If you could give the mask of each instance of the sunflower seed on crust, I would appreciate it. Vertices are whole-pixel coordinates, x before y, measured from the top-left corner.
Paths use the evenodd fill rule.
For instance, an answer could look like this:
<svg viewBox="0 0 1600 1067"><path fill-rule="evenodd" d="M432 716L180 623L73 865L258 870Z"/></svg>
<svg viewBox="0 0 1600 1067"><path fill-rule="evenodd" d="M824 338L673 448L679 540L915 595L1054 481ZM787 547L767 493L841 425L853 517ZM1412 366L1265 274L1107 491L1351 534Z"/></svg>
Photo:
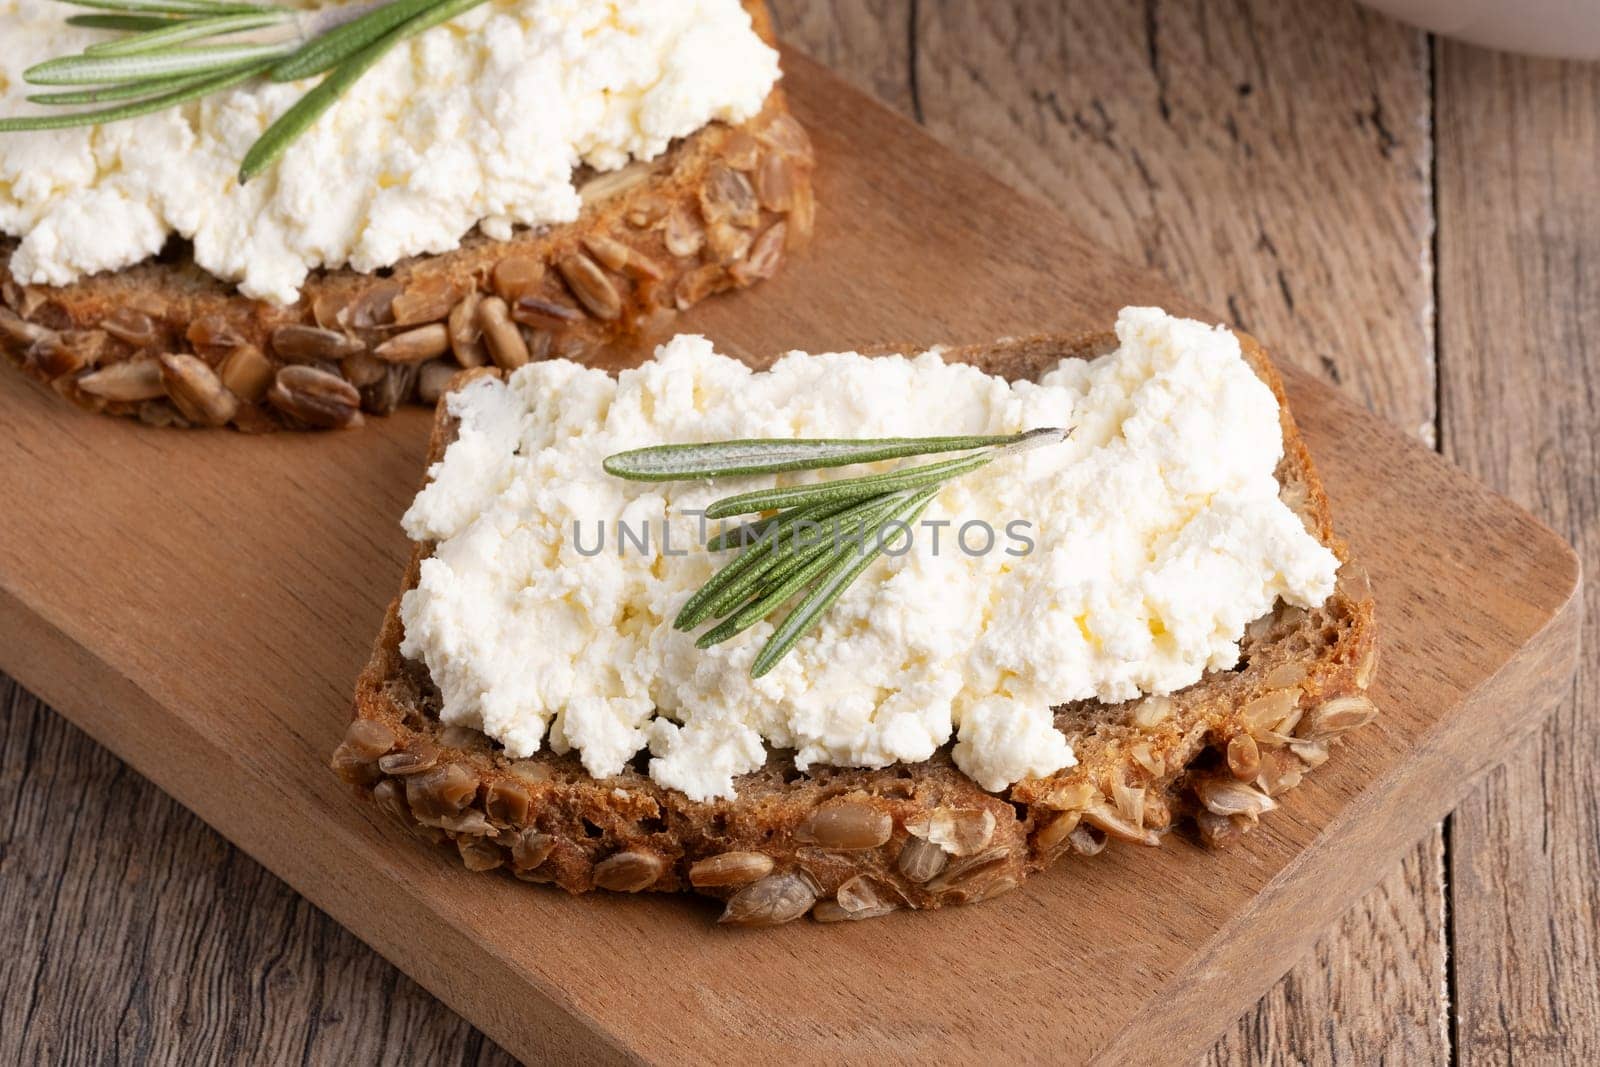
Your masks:
<svg viewBox="0 0 1600 1067"><path fill-rule="evenodd" d="M809 164L815 155L809 136L802 125L790 115L780 114L755 133L755 137L762 143L785 153L804 165Z"/></svg>
<svg viewBox="0 0 1600 1067"><path fill-rule="evenodd" d="M224 385L212 368L196 356L179 353L164 353L158 357L163 381L168 395L181 413L192 422L211 427L222 426L232 419L237 410L238 400Z"/></svg>
<svg viewBox="0 0 1600 1067"><path fill-rule="evenodd" d="M360 388L375 384L387 374L389 365L383 361L376 358L373 354L364 351L346 357L340 361L340 370L343 377L352 384Z"/></svg>
<svg viewBox="0 0 1600 1067"><path fill-rule="evenodd" d="M627 851L613 855L595 865L593 876L595 885L601 888L619 892L640 892L659 880L665 866L660 858L649 853L634 851Z"/></svg>
<svg viewBox="0 0 1600 1067"><path fill-rule="evenodd" d="M774 863L771 857L763 853L748 851L731 851L700 860L692 865L689 872L690 883L697 887L710 887L744 885L764 877L772 871Z"/></svg>
<svg viewBox="0 0 1600 1067"><path fill-rule="evenodd" d="M524 325L543 330L559 330L584 319L583 311L570 304L535 296L527 296L517 301L510 311L511 318Z"/></svg>
<svg viewBox="0 0 1600 1067"><path fill-rule="evenodd" d="M1034 835L1034 844L1039 853L1049 853L1066 843L1070 834L1078 828L1082 815L1081 811L1067 811L1046 822Z"/></svg>
<svg viewBox="0 0 1600 1067"><path fill-rule="evenodd" d="M1157 834L1144 828L1104 803L1092 804L1082 812L1082 822L1111 837L1148 846L1158 846L1161 840ZM1142 818L1142 805L1139 812Z"/></svg>
<svg viewBox="0 0 1600 1067"><path fill-rule="evenodd" d="M805 914L818 900L818 888L814 880L802 871L789 871L770 875L742 889L730 898L718 922L722 924L748 926L772 926L787 923Z"/></svg>
<svg viewBox="0 0 1600 1067"><path fill-rule="evenodd" d="M1007 863L1010 849L999 847L951 864L937 877L927 884L928 890L936 894L955 889L964 889L990 877Z"/></svg>
<svg viewBox="0 0 1600 1067"><path fill-rule="evenodd" d="M1378 709L1370 699L1363 695L1347 695L1328 700L1305 715L1296 727L1295 736L1299 739L1311 741L1321 741L1369 723L1378 716Z"/></svg>
<svg viewBox="0 0 1600 1067"><path fill-rule="evenodd" d="M1283 725L1295 711L1299 695L1297 691L1277 690L1257 698L1245 704L1240 710L1240 716L1249 732L1258 736L1264 733L1278 732L1283 729Z"/></svg>
<svg viewBox="0 0 1600 1067"><path fill-rule="evenodd" d="M1116 808L1121 817L1134 827L1142 828L1144 823L1144 815L1146 796L1144 789L1137 788L1122 780L1118 780L1113 784L1112 797Z"/></svg>
<svg viewBox="0 0 1600 1067"><path fill-rule="evenodd" d="M1155 754L1150 744L1142 741L1129 746L1128 753L1135 763L1153 777L1158 778L1163 776L1165 772L1165 760Z"/></svg>
<svg viewBox="0 0 1600 1067"><path fill-rule="evenodd" d="M488 822L483 813L475 809L467 809L458 813L444 813L418 816L418 822L426 826L461 834L476 836L490 836L496 832L494 827Z"/></svg>
<svg viewBox="0 0 1600 1067"><path fill-rule="evenodd" d="M793 204L796 183L794 163L788 155L779 151L767 151L755 172L755 188L759 202L767 210L780 213L788 212Z"/></svg>
<svg viewBox="0 0 1600 1067"><path fill-rule="evenodd" d="M542 864L553 851L555 842L554 837L531 828L524 828L514 837L511 844L511 857L513 866L519 869L532 869Z"/></svg>
<svg viewBox="0 0 1600 1067"><path fill-rule="evenodd" d="M813 918L820 922L857 921L886 915L900 907L899 902L883 896L871 880L864 876L858 875L852 877L840 886L833 901L819 901L813 909Z"/></svg>
<svg viewBox="0 0 1600 1067"><path fill-rule="evenodd" d="M274 407L312 426L331 429L353 427L361 424L361 395L355 387L338 376L310 366L289 365L279 369L266 395L268 400Z"/></svg>
<svg viewBox="0 0 1600 1067"><path fill-rule="evenodd" d="M498 822L519 826L527 821L532 807L532 796L526 784L512 779L497 779L488 788L485 795L484 804L487 815Z"/></svg>
<svg viewBox="0 0 1600 1067"><path fill-rule="evenodd" d="M909 835L897 858L896 866L900 873L913 883L920 884L928 882L942 871L948 862L948 854L938 845L928 840Z"/></svg>
<svg viewBox="0 0 1600 1067"><path fill-rule="evenodd" d="M395 322L394 303L402 294L403 288L400 282L393 280L386 280L363 288L353 301L340 310L337 317L339 325L348 329L365 330L391 325Z"/></svg>
<svg viewBox="0 0 1600 1067"><path fill-rule="evenodd" d="M457 762L438 765L430 770L405 778L406 797L410 808L419 818L458 813L466 808L477 793L477 779L467 766Z"/></svg>
<svg viewBox="0 0 1600 1067"><path fill-rule="evenodd" d="M595 175L579 187L578 192L582 203L586 206L614 198L644 183L650 176L651 168L648 163L640 161L629 164L619 169Z"/></svg>
<svg viewBox="0 0 1600 1067"><path fill-rule="evenodd" d="M662 269L651 259L618 239L602 234L591 234L584 237L582 244L593 258L608 269L635 277L659 280L663 275Z"/></svg>
<svg viewBox="0 0 1600 1067"><path fill-rule="evenodd" d="M792 205L786 217L786 245L789 250L795 250L806 244L814 232L816 209L814 192L809 181L801 181L796 186L792 195Z"/></svg>
<svg viewBox="0 0 1600 1067"><path fill-rule="evenodd" d="M61 333L48 331L42 339L29 347L25 355L25 362L47 380L53 381L76 373L97 362L99 353L79 342L82 332L72 331Z"/></svg>
<svg viewBox="0 0 1600 1067"><path fill-rule="evenodd" d="M385 779L377 783L373 788L373 798L380 809L404 825L410 825L412 817L403 795L403 788L393 780Z"/></svg>
<svg viewBox="0 0 1600 1067"><path fill-rule="evenodd" d="M437 764L439 757L439 749L430 741L419 739L405 749L390 752L379 759L379 767L385 774L400 776L415 774L429 770Z"/></svg>
<svg viewBox="0 0 1600 1067"><path fill-rule="evenodd" d="M996 826L995 816L989 810L979 808L961 809L939 808L908 820L905 825L908 833L937 845L944 851L955 857L965 857L981 851L989 844Z"/></svg>
<svg viewBox="0 0 1600 1067"><path fill-rule="evenodd" d="M511 304L524 297L536 294L543 282L547 272L546 264L542 258L529 255L513 255L500 260L491 272L490 285L492 292Z"/></svg>
<svg viewBox="0 0 1600 1067"><path fill-rule="evenodd" d="M875 808L865 800L833 800L811 813L794 831L796 841L816 844L829 850L850 851L875 848L889 841L894 823L889 814Z"/></svg>
<svg viewBox="0 0 1600 1067"><path fill-rule="evenodd" d="M411 280L400 295L394 298L392 304L393 324L399 328L444 321L459 300L462 287L442 277L424 277Z"/></svg>
<svg viewBox="0 0 1600 1067"><path fill-rule="evenodd" d="M1276 808L1277 804L1271 797L1247 784L1230 778L1216 777L1200 777L1194 784L1196 795L1206 809L1218 815L1244 814L1254 816Z"/></svg>
<svg viewBox="0 0 1600 1067"><path fill-rule="evenodd" d="M34 323L29 322L10 310L0 308L0 336L19 349L25 349L53 334L53 331Z"/></svg>
<svg viewBox="0 0 1600 1067"><path fill-rule="evenodd" d="M781 265L786 243L787 223L778 221L753 242L745 256L730 267L730 273L739 286L749 286L760 280L772 277Z"/></svg>
<svg viewBox="0 0 1600 1067"><path fill-rule="evenodd" d="M1327 742L1323 740L1298 740L1290 743L1289 750L1308 767L1313 768L1318 767L1329 758L1329 748Z"/></svg>
<svg viewBox="0 0 1600 1067"><path fill-rule="evenodd" d="M347 728L341 744L353 753L364 759L374 760L390 751L398 740L395 732L385 724L371 720L355 719Z"/></svg>
<svg viewBox="0 0 1600 1067"><path fill-rule="evenodd" d="M491 843L476 837L463 837L457 839L456 844L464 865L468 871L481 872L497 869L504 864L504 855L501 849Z"/></svg>
<svg viewBox="0 0 1600 1067"><path fill-rule="evenodd" d="M720 163L713 165L698 191L701 214L708 225L723 222L746 228L755 225L760 216L760 209L754 190L745 174Z"/></svg>
<svg viewBox="0 0 1600 1067"><path fill-rule="evenodd" d="M271 362L256 346L241 343L230 351L223 359L218 368L219 377L225 386L245 403L253 403L261 399L273 382L276 370Z"/></svg>
<svg viewBox="0 0 1600 1067"><path fill-rule="evenodd" d="M489 360L482 341L482 332L478 322L478 310L483 294L477 291L469 292L450 312L447 324L452 352L461 367L476 367L485 365Z"/></svg>
<svg viewBox="0 0 1600 1067"><path fill-rule="evenodd" d="M76 379L77 388L88 394L112 401L137 401L166 396L166 391L160 364L155 358L138 358L110 364Z"/></svg>
<svg viewBox="0 0 1600 1067"><path fill-rule="evenodd" d="M1144 728L1154 727L1170 719L1175 709L1175 705L1169 697L1156 695L1147 697L1134 706L1132 717L1134 724Z"/></svg>
<svg viewBox="0 0 1600 1067"><path fill-rule="evenodd" d="M353 354L364 351L366 346L358 339L330 329L299 324L291 324L276 328L269 337L273 353L287 362L301 364L328 361L336 362Z"/></svg>
<svg viewBox="0 0 1600 1067"><path fill-rule="evenodd" d="M1263 680L1263 684L1272 689L1288 689L1299 685L1307 678L1307 671L1305 665L1297 661L1289 661L1279 665L1269 672Z"/></svg>
<svg viewBox="0 0 1600 1067"><path fill-rule="evenodd" d="M1378 648L1374 641L1368 647L1357 667L1355 678L1356 684L1360 689L1365 690L1369 688L1374 677L1378 659Z"/></svg>
<svg viewBox="0 0 1600 1067"><path fill-rule="evenodd" d="M1195 814L1196 827L1203 843L1209 847L1222 848L1230 844L1240 836L1240 830L1230 818L1202 809Z"/></svg>
<svg viewBox="0 0 1600 1067"><path fill-rule="evenodd" d="M750 231L734 226L731 222L721 221L707 224L706 233L706 244L712 258L725 265L731 265L743 259L751 247L753 239Z"/></svg>
<svg viewBox="0 0 1600 1067"><path fill-rule="evenodd" d="M490 356L495 365L505 370L514 370L526 364L529 360L528 348L516 324L511 321L506 301L497 296L487 296L480 301L477 311L478 324L482 331L484 342Z"/></svg>
<svg viewBox="0 0 1600 1067"><path fill-rule="evenodd" d="M663 231L663 242L668 252L675 257L686 257L696 255L704 245L705 233L698 222L693 219L683 209L675 209L667 216Z"/></svg>
<svg viewBox="0 0 1600 1067"><path fill-rule="evenodd" d="M1280 748L1261 751L1259 770L1254 784L1268 795L1275 797L1299 785L1303 778L1305 764L1290 751Z"/></svg>
<svg viewBox="0 0 1600 1067"><path fill-rule="evenodd" d="M159 342L159 335L154 321L147 314L130 307L117 307L99 321L99 327L112 336L136 348L150 349L156 347Z"/></svg>
<svg viewBox="0 0 1600 1067"><path fill-rule="evenodd" d="M562 258L558 264L558 269L569 288L577 298L595 317L608 321L617 319L621 315L622 299L615 286L596 263L588 256L582 253L574 253Z"/></svg>
<svg viewBox="0 0 1600 1067"><path fill-rule="evenodd" d="M1255 739L1249 733L1241 733L1229 740L1226 751L1226 757L1228 768L1234 777L1242 781L1251 781L1257 777L1261 766L1261 756L1259 747Z"/></svg>
<svg viewBox="0 0 1600 1067"><path fill-rule="evenodd" d="M449 331L445 324L435 322L394 335L373 350L372 355L381 361L397 363L419 363L441 356L450 349Z"/></svg>

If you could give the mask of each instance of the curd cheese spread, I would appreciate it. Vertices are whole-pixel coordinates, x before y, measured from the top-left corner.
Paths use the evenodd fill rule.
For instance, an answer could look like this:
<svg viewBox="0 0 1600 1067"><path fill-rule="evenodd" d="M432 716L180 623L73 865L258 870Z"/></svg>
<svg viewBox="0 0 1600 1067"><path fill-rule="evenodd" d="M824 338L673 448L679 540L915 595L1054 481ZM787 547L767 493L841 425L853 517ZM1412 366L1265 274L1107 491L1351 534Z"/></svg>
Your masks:
<svg viewBox="0 0 1600 1067"><path fill-rule="evenodd" d="M292 144L277 164L241 187L236 178L241 159L260 134L316 82L254 82L177 108L103 126L0 135L0 232L21 238L10 265L18 282L63 285L92 272L123 268L157 254L172 233L192 240L195 263L251 297L293 303L309 270L345 266L368 273L408 256L452 250L475 225L497 240L509 237L514 226L571 222L582 206L571 179L580 162L605 171L660 154L671 142L717 119L737 123L758 113L779 72L777 54L759 38L739 0L494 0L395 47ZM67 9L55 0L0 0L0 117L38 113L24 98L42 89L22 81L25 68L108 38L104 32L66 26Z"/></svg>
<svg viewBox="0 0 1600 1067"><path fill-rule="evenodd" d="M1247 365L1234 334L1148 308L1127 308L1117 320L1118 350L1094 361L1066 360L1037 383L1011 383L928 352L912 358L790 354L763 373L716 354L704 338L682 335L659 348L655 361L615 377L562 360L528 364L505 382L477 380L447 401L461 428L403 520L410 538L435 543L402 607L405 655L423 661L443 695L443 721L480 728L518 758L542 748L578 752L589 774L605 778L648 747L652 778L698 799L732 795L735 776L761 766L768 746L794 749L797 762L874 767L926 759L951 740L957 766L988 790L1073 765L1069 741L1053 726L1051 705L1089 697L1110 702L1177 690L1236 663L1244 627L1282 599L1306 607L1332 593L1337 561L1280 499L1274 472L1283 450L1277 400ZM732 492L873 469L672 483L621 481L602 472L607 454L654 445L731 439L999 434L1065 424L1077 428L1069 440L1006 457L944 485L899 556L880 558L767 675L752 681L748 668L773 627L765 622L704 652L671 622L684 602L729 556L704 552L699 509Z"/></svg>

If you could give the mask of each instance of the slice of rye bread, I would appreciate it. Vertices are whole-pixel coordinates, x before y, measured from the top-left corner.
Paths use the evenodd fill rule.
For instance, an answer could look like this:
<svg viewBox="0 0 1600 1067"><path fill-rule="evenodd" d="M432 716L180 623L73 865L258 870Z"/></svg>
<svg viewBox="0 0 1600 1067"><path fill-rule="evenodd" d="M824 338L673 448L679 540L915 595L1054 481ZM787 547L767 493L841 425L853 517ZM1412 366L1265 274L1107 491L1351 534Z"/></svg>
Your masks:
<svg viewBox="0 0 1600 1067"><path fill-rule="evenodd" d="M1093 855L1114 838L1155 846L1179 824L1216 846L1251 828L1302 775L1328 758L1331 739L1377 714L1366 694L1376 663L1374 604L1368 581L1333 532L1327 499L1289 412L1278 375L1257 343L1242 335L1245 357L1279 400L1285 452L1277 471L1283 498L1342 562L1336 592L1312 611L1283 604L1248 627L1237 668L1211 673L1184 691L1113 705L1084 700L1056 708L1055 723L1073 745L1079 764L1046 778L1025 780L998 795L981 789L950 762L948 747L926 762L874 770L817 766L800 773L787 753L772 752L764 768L736 779L737 799L696 802L649 779L642 758L617 777L595 781L572 755L510 760L483 733L438 722L440 697L423 665L402 657L399 598L390 605L371 660L357 683L354 720L331 763L412 832L455 848L471 870L505 869L526 881L554 883L569 891L696 891L727 901L722 921L756 925L782 923L811 911L820 920L866 918L901 907L924 908L982 900L1005 891L1064 853ZM1044 336L949 350L946 356L1013 379L1036 377L1065 357L1087 358L1111 350L1115 338ZM440 459L456 429L441 403L429 463ZM420 544L404 580L410 590L432 545Z"/></svg>
<svg viewBox="0 0 1600 1067"><path fill-rule="evenodd" d="M777 272L786 254L809 239L815 217L811 142L775 87L760 113L738 127L714 121L652 161L599 175L585 169L575 176L585 207L572 224L521 230L508 241L494 241L475 231L450 253L414 257L371 275L344 269L313 272L294 305L280 306L247 298L195 266L183 241L157 259L58 288L16 284L8 267L17 240L0 236L0 355L84 408L164 426L231 426L248 431L350 427L415 397L431 404L456 370L486 364L509 368L555 355L602 365L663 337L675 313L721 291L746 287ZM770 43L775 39L764 0L744 0L757 32Z"/></svg>

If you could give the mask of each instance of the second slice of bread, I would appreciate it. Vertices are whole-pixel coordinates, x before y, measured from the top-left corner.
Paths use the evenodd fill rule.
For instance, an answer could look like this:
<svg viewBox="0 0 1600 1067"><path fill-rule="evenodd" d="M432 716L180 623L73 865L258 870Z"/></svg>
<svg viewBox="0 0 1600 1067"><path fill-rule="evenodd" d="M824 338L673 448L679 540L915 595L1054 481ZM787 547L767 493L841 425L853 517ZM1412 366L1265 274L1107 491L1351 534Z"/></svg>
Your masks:
<svg viewBox="0 0 1600 1067"><path fill-rule="evenodd" d="M411 257L375 274L343 269L313 272L295 305L278 306L247 298L199 269L176 242L173 255L56 287L17 284L8 271L15 240L0 235L0 355L84 409L165 426L230 426L247 431L349 427L415 397L431 404L453 371L483 363L512 368L530 360L557 357L604 363L617 350L630 351L659 339L676 313L722 291L747 287L776 274L788 253L809 239L815 217L811 140L789 112L782 88L774 88L759 113L737 127L713 121L657 158L602 175L583 171L573 177L585 204L579 218L568 224L524 229L502 242L473 231L451 252ZM744 0L758 35L773 44L771 19L762 0Z"/></svg>

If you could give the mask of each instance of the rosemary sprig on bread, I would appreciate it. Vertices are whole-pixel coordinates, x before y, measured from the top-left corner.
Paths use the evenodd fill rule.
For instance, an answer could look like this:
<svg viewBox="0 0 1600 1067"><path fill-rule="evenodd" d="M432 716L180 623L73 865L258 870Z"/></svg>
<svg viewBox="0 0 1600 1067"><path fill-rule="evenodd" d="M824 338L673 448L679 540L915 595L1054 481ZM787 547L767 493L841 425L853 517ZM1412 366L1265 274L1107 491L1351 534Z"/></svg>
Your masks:
<svg viewBox="0 0 1600 1067"><path fill-rule="evenodd" d="M861 439L753 439L636 449L606 457L602 467L613 476L640 481L671 481L818 470L863 463L951 452L968 453L952 459L864 476L746 492L716 500L704 512L709 519L771 513L708 539L707 551L743 550L688 599L673 623L678 630L690 630L711 619L722 620L695 641L702 650L727 640L768 618L798 595L805 595L776 628L751 665L753 679L768 673L878 557L901 542L945 483L1019 450L1066 440L1072 428L1041 428L1010 435Z"/></svg>
<svg viewBox="0 0 1600 1067"><path fill-rule="evenodd" d="M56 57L23 72L29 84L75 88L30 95L28 101L56 108L118 102L111 107L0 119L0 133L33 131L110 123L171 108L261 77L281 83L327 75L266 129L243 159L238 176L241 184L266 169L349 88L397 44L478 6L485 0L390 0L372 5L306 12L273 4L224 0L60 0L108 13L68 17L67 24L120 33L73 56Z"/></svg>

